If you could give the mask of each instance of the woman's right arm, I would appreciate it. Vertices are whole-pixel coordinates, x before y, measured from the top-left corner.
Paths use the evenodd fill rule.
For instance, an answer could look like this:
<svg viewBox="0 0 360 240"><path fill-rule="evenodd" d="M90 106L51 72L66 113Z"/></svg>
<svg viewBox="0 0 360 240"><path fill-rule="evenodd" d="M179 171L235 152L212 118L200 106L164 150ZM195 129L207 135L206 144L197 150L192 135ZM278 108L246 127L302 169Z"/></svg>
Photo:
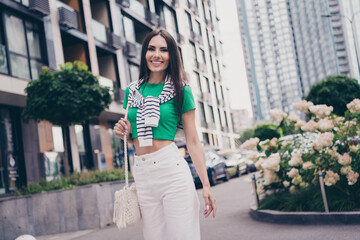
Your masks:
<svg viewBox="0 0 360 240"><path fill-rule="evenodd" d="M115 125L114 128L114 132L115 136L119 137L120 139L124 140L125 135L127 138L128 143L129 143L133 144L133 140L130 135L131 131L131 127L130 122L126 119L121 118Z"/></svg>

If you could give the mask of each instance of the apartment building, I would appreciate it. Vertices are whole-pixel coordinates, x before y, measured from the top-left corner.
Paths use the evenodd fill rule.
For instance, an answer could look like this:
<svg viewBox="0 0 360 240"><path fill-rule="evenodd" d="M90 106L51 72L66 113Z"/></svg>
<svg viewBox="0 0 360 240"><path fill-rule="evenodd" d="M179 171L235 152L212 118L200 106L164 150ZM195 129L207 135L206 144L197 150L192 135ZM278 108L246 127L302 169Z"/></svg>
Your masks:
<svg viewBox="0 0 360 240"><path fill-rule="evenodd" d="M0 197L9 194L13 188L31 182L36 182L43 178L51 179L63 172L64 145L63 141L64 131L68 131L70 156L69 160L71 171L77 171L85 169L111 169L122 166L123 158L122 154L123 142L113 135L112 129L117 120L124 115L123 106L124 90L129 83L138 79L141 44L146 34L158 27L166 28L176 39L197 105L196 122L200 138L204 143L228 149L235 149L234 139L238 136L233 132L232 120L223 77L224 65L222 61L222 43L219 35L217 14L213 0L60 0L0 0L0 161ZM26 97L24 90L29 81L37 78L42 66L47 66L54 70L62 63L76 60L84 62L94 74L99 76L99 83L114 90L113 101L108 109L102 112L100 116L92 119L83 125L77 125L64 129L45 121L41 122L26 121L20 116L25 105Z"/></svg>
<svg viewBox="0 0 360 240"><path fill-rule="evenodd" d="M338 35L341 31L333 27L337 19L330 19L324 16L336 13L336 5L333 0L317 0L301 1L279 0L237 0L239 20L245 61L254 118L255 123L271 121L269 111L275 107L287 112L293 111L292 103L302 99L308 92L312 85L330 75L344 74L349 75L350 71L345 55L345 49L344 38ZM337 1L342 3L349 1ZM343 27L337 23L337 26Z"/></svg>

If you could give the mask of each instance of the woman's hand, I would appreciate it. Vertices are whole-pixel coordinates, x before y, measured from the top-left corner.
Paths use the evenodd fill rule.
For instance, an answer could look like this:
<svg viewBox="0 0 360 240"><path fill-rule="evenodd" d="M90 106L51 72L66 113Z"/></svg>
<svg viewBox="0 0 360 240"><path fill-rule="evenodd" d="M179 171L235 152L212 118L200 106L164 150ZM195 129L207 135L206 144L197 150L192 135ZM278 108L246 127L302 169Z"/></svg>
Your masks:
<svg viewBox="0 0 360 240"><path fill-rule="evenodd" d="M114 132L115 136L120 137L118 138L124 139L124 136L129 134L131 131L131 127L130 123L127 119L121 118L115 125L113 131L114 129ZM126 139L129 139L129 135L128 138Z"/></svg>
<svg viewBox="0 0 360 240"><path fill-rule="evenodd" d="M210 187L203 187L203 197L205 201L205 209L203 215L204 213L205 218L206 218L211 214L209 213L213 212L213 218L215 218L216 214L216 201L213 195Z"/></svg>

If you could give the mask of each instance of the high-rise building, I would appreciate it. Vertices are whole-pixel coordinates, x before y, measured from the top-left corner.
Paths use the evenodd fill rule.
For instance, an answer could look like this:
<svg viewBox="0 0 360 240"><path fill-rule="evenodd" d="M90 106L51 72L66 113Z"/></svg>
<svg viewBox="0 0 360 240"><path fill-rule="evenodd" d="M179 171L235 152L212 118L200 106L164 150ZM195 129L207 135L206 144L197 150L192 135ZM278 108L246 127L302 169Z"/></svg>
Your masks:
<svg viewBox="0 0 360 240"><path fill-rule="evenodd" d="M340 35L344 27L335 16L346 5L359 5L348 3L350 1L326 0L293 1L287 0L237 0L239 20L245 61L255 122L270 121L269 109L278 108L290 113L293 109L292 104L305 96L313 84L320 81L330 75L344 74L353 77L357 76L356 69L352 67L354 60L355 51L351 51L353 45L346 42L344 37ZM346 58L350 56L352 60L351 64ZM330 20L326 15L332 16Z"/></svg>
<svg viewBox="0 0 360 240"><path fill-rule="evenodd" d="M360 0L328 0L329 8L329 12L324 14L323 13L323 17L328 17L328 21L331 21L332 25L332 32L336 47L336 52L338 61L339 69L340 74L352 77L356 79L360 82L360 64L359 60L360 48Z"/></svg>
<svg viewBox="0 0 360 240"><path fill-rule="evenodd" d="M197 105L196 123L198 127L200 138L206 143L224 148L234 148L234 137L231 117L223 76L222 45L218 31L218 20L213 0L67 0L0 0L0 160L0 194L7 194L16 186L24 184L29 181L36 182L43 178L51 179L55 175L61 174L64 154L63 131L69 131L70 168L74 171L85 169L111 169L122 165L122 155L123 144L121 140L114 136L112 129L117 120L124 115L123 103L124 90L130 82L138 79L141 44L146 34L158 27L164 27L173 35L177 42ZM83 125L76 125L66 129L44 122L24 121L20 115L25 105L26 96L24 90L29 80L37 78L42 65L55 69L61 64L75 60L85 62L94 74L99 76L99 83L114 90L114 99L109 108L98 117L92 119Z"/></svg>

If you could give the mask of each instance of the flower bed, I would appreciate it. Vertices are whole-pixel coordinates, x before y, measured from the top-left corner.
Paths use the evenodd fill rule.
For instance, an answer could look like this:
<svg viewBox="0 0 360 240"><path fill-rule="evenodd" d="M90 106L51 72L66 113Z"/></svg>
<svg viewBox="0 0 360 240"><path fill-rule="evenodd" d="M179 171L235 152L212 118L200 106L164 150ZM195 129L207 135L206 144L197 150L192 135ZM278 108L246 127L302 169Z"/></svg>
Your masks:
<svg viewBox="0 0 360 240"><path fill-rule="evenodd" d="M360 209L360 184L358 180L360 169L360 99L355 99L347 105L346 117L340 117L331 113L334 107L323 105L315 105L304 100L294 104L295 108L311 117L308 122L301 120L299 116L292 114L288 115L277 109L271 110L272 119L279 124L280 128L285 129L291 135L278 139L274 138L261 141L257 138L248 139L241 147L250 150L256 150L260 152L256 165L260 171L260 175L257 179L257 194L261 195L260 209L272 209L288 211L324 211L319 184L319 173L323 174L330 211L351 211Z"/></svg>

